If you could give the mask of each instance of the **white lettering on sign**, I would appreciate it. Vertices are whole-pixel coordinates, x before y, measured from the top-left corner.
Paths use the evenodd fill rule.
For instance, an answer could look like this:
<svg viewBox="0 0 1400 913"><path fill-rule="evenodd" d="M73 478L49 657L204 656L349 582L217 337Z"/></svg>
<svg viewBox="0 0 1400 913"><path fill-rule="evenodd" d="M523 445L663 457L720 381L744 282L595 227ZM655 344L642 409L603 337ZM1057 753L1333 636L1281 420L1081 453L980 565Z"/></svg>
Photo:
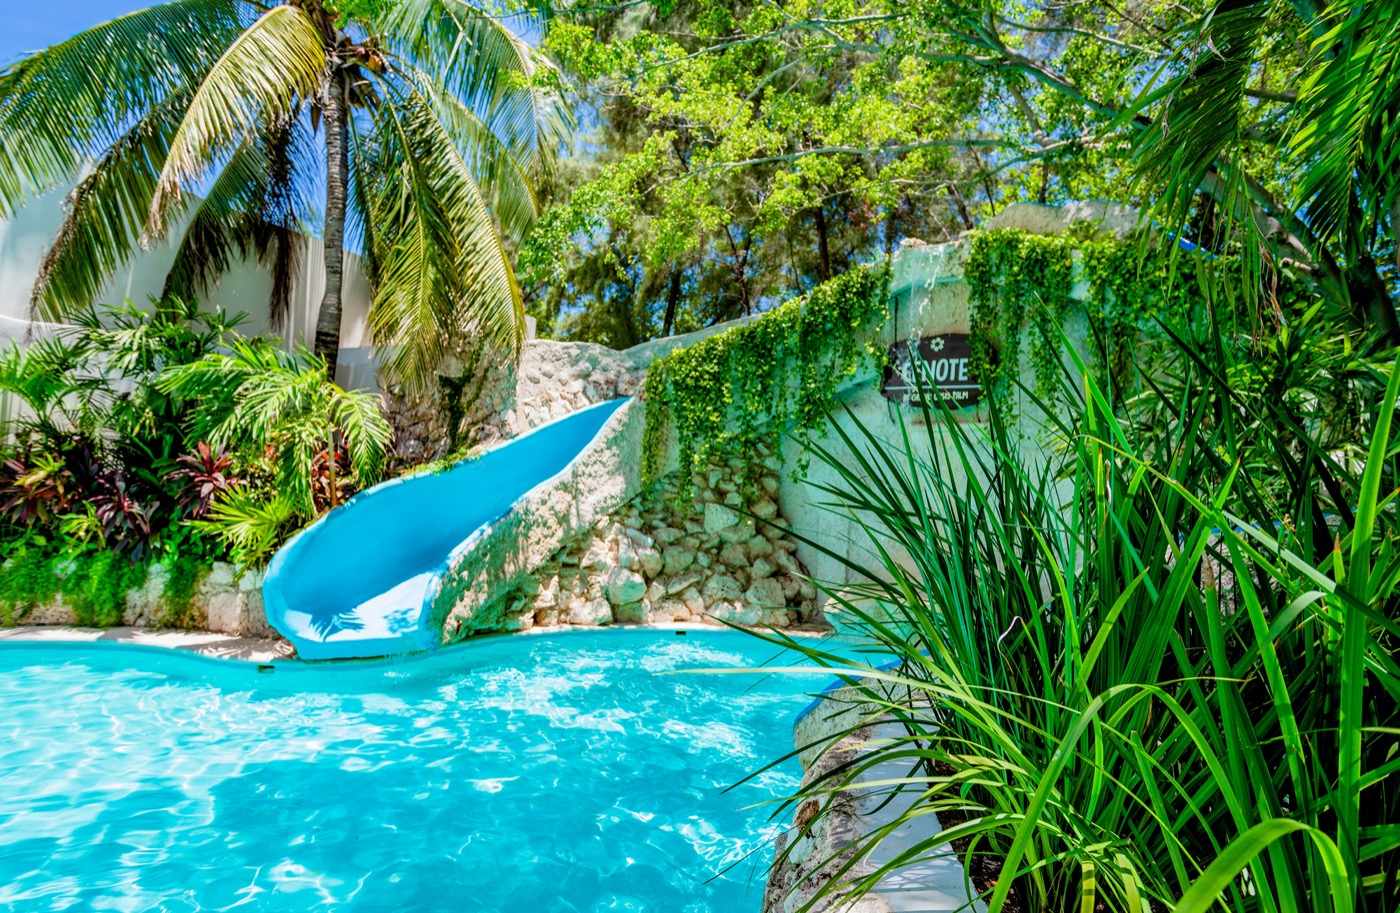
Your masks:
<svg viewBox="0 0 1400 913"><path fill-rule="evenodd" d="M891 348L882 391L887 398L910 405L917 405L918 391L937 393L943 402L954 408L974 405L981 399L981 386L972 378L970 338L965 333L946 333L922 338L897 341Z"/></svg>

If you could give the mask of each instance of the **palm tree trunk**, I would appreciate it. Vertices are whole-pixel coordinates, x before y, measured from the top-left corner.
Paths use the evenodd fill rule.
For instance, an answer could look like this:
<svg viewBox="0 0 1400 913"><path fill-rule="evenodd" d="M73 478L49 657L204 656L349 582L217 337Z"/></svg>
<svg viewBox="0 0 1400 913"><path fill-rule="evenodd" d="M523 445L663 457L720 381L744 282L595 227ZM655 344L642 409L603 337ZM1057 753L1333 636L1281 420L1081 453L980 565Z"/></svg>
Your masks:
<svg viewBox="0 0 1400 913"><path fill-rule="evenodd" d="M342 280L344 253L343 249L348 175L348 130L344 81L339 71L333 71L327 81L323 102L323 125L325 130L327 175L324 238L325 289L318 313L314 344L316 353L325 359L329 376L334 381L336 373L342 310Z"/></svg>
<svg viewBox="0 0 1400 913"><path fill-rule="evenodd" d="M329 509L334 509L337 505L337 490L338 486L336 472L337 466L336 434L333 426L328 436L329 442L328 452L329 456L328 469L329 491Z"/></svg>

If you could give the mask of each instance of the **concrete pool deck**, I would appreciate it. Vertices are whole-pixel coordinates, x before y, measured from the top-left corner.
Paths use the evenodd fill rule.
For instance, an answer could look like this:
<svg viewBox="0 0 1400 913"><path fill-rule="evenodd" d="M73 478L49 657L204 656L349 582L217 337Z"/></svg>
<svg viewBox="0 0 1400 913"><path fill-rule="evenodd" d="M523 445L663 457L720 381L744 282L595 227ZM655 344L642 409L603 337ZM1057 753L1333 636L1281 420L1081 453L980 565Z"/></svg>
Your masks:
<svg viewBox="0 0 1400 913"><path fill-rule="evenodd" d="M793 826L777 838L776 851L787 855L771 869L762 913L793 913L834 880L850 883L926 843L943 829L939 818L928 810L897 827L867 853L863 843L865 836L887 826L916 803L922 791L919 787L892 792L891 784L910 777L909 761L897 758L874 765L847 781L838 774L832 784L844 786L830 794L822 816L815 817L819 802L809 797L795 807ZM903 736L902 727L890 720L880 704L868 702L860 688L849 685L825 691L799 718L794 728L794 743L807 785L854 762L878 743ZM983 900L971 896L961 860L951 847L917 850L917 858L882 880L860 900L850 901L839 892L817 902L813 909L825 913L985 913Z"/></svg>
<svg viewBox="0 0 1400 913"><path fill-rule="evenodd" d="M292 659L291 645L279 638L239 637L215 632L152 629L133 627L91 628L71 626L28 625L0 629L0 642L96 643L119 643L160 647L197 654L208 657L259 662Z"/></svg>
<svg viewBox="0 0 1400 913"><path fill-rule="evenodd" d="M245 637L207 631L156 629L126 626L99 628L62 625L21 625L12 627L0 627L0 642L75 643L113 643L165 648L218 659L232 659L252 662L299 661L290 643L284 639L271 637ZM604 627L566 625L534 627L528 631L487 635L482 637L513 637L635 628L700 632L725 630L724 626L715 623L685 622L684 623L612 625ZM788 635L805 638L830 636L831 630L812 626L802 626L783 631ZM321 661L332 666L335 661Z"/></svg>

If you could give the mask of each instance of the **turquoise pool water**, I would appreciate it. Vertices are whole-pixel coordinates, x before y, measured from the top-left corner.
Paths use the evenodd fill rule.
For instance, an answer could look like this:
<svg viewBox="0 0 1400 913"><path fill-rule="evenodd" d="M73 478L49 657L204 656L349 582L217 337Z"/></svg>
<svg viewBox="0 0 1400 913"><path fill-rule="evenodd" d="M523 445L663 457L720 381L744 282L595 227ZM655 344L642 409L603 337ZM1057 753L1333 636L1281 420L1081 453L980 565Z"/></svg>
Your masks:
<svg viewBox="0 0 1400 913"><path fill-rule="evenodd" d="M411 663L318 669L289 664L264 673L252 666L127 647L0 646L0 911L367 911L752 913L758 909L775 824L762 804L796 787L796 764L776 769L727 794L723 789L791 749L792 721L822 680L804 676L674 674L699 667L753 668L794 659L739 633L626 630L488 639Z"/></svg>

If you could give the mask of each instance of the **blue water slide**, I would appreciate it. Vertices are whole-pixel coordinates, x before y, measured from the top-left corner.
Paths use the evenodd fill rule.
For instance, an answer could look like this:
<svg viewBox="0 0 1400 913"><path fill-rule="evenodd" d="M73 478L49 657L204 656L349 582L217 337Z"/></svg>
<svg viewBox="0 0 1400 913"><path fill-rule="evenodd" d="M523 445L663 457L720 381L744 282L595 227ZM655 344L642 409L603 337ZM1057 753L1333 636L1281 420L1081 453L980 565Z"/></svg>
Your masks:
<svg viewBox="0 0 1400 913"><path fill-rule="evenodd" d="M565 471L627 399L618 399L581 410L439 472L395 479L363 491L300 532L273 557L263 587L267 620L308 660L378 657L428 650L439 644L441 633L433 621L432 606L449 561L470 550L462 546L509 513L524 495Z"/></svg>

